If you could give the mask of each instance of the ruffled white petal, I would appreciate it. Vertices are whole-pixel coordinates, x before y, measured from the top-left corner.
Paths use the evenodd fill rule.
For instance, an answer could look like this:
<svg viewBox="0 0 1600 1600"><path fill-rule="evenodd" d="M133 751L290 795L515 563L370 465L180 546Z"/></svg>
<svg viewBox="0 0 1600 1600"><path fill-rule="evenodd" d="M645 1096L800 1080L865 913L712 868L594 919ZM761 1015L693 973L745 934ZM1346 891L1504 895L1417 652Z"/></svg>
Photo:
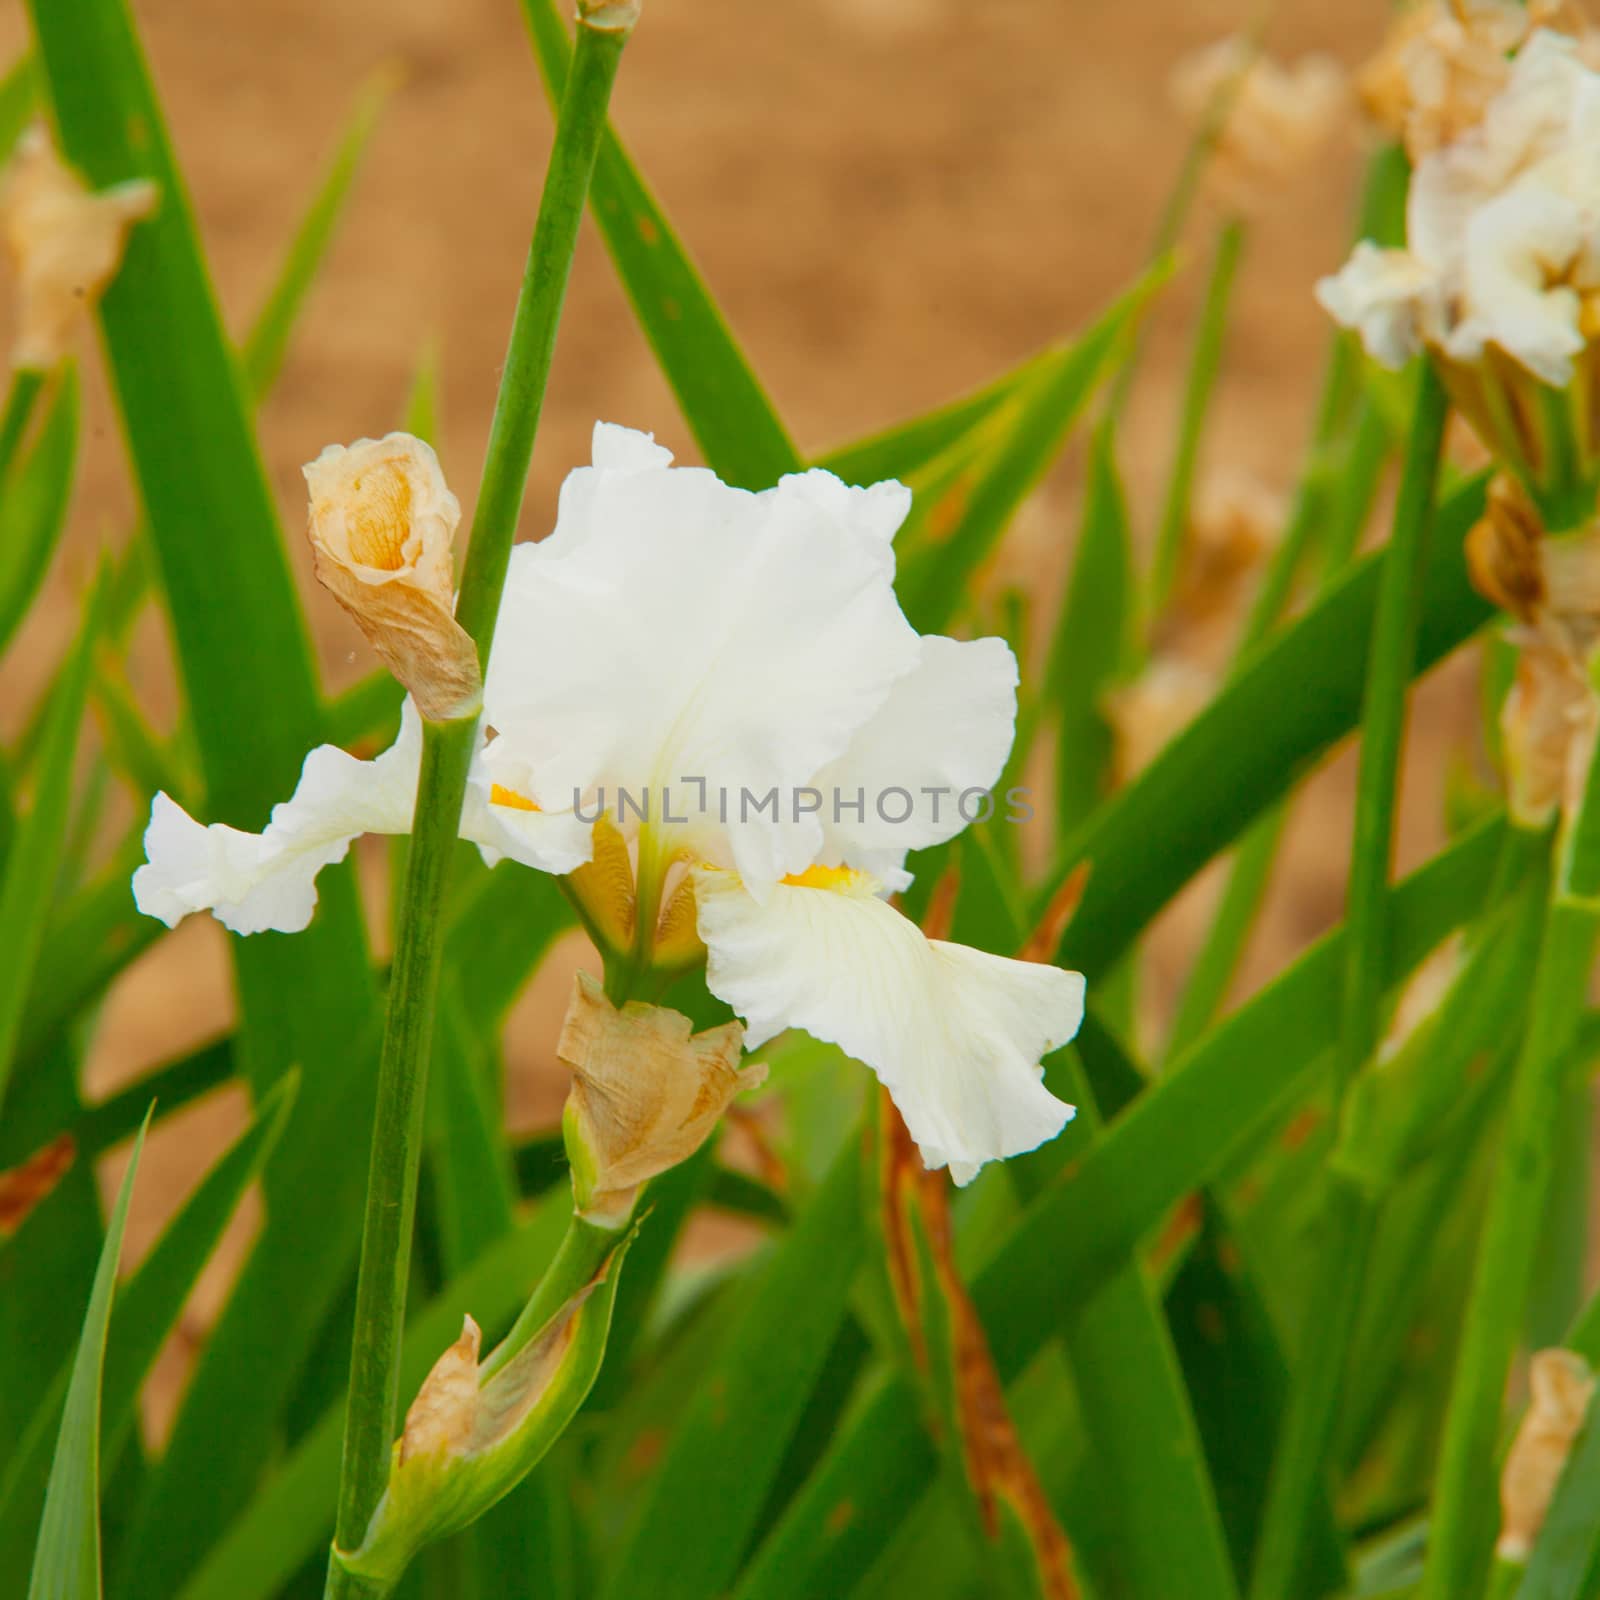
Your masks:
<svg viewBox="0 0 1600 1600"><path fill-rule="evenodd" d="M895 684L878 712L857 732L846 752L814 779L825 798L826 841L823 859L862 868L898 890L909 882L902 865L907 851L942 843L994 811L1004 812L1004 798L991 795L1013 743L1019 668L1009 645L996 637L961 643L938 635L921 638L918 666Z"/></svg>
<svg viewBox="0 0 1600 1600"><path fill-rule="evenodd" d="M948 1165L956 1183L967 1183L984 1163L1032 1149L1059 1133L1074 1112L1043 1086L1040 1057L1073 1037L1082 1019L1084 983L1078 974L928 939L875 893L871 881L859 876L841 889L778 885L763 906L728 872L701 870L695 876L699 930L709 952L707 985L745 1019L751 1048L793 1025L840 1047L869 1066L887 1087L930 1169Z"/></svg>
<svg viewBox="0 0 1600 1600"><path fill-rule="evenodd" d="M413 703L407 698L396 744L373 760L362 761L331 745L309 752L293 797L275 807L266 829L256 835L221 824L201 825L165 793L156 795L145 837L147 863L134 873L132 888L138 910L172 925L193 912L210 911L234 933L298 932L308 925L317 902L315 880L322 868L343 859L354 839L363 834L405 834L411 830L421 753L422 723ZM564 873L588 860L590 829L570 816L547 816L493 803L481 774L474 772L463 811L460 833L496 858L505 855L541 870Z"/></svg>
<svg viewBox="0 0 1600 1600"><path fill-rule="evenodd" d="M1315 288L1318 301L1339 324L1357 331L1367 352L1382 365L1397 370L1416 354L1436 321L1439 292L1437 273L1403 250L1382 250L1365 241L1358 243L1347 264L1337 274L1320 280Z"/></svg>
<svg viewBox="0 0 1600 1600"><path fill-rule="evenodd" d="M542 810L567 811L604 791L613 812L618 790L649 791L659 818L661 791L670 786L674 815L688 816L699 778L710 801L671 842L700 856L737 867L758 891L813 861L822 845L822 822L792 802L918 662L918 641L893 596L889 536L903 509L903 491L850 491L812 472L757 495L729 487L704 469L672 469L653 443L619 429L596 430L597 466L570 478L552 538L514 551L485 691L486 716L498 734L485 759L494 782L514 771ZM740 806L743 791L758 799L778 790L777 818ZM715 798L720 790L731 798L725 820Z"/></svg>

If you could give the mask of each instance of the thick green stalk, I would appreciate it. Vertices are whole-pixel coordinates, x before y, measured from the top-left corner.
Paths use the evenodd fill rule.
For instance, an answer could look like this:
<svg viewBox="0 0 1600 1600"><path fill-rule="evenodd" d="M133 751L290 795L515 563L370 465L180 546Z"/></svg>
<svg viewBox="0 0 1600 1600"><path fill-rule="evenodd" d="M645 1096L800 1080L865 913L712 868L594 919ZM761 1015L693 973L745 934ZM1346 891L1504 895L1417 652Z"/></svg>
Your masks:
<svg viewBox="0 0 1600 1600"><path fill-rule="evenodd" d="M7 475L47 374L40 370L25 367L13 373L4 408L0 415L0 484Z"/></svg>
<svg viewBox="0 0 1600 1600"><path fill-rule="evenodd" d="M1388 938L1386 893L1391 862L1398 768L1416 638L1421 583L1434 514L1435 485L1449 403L1429 367L1422 377L1376 612L1368 667L1346 913L1347 932L1339 1035L1334 1054L1333 1087L1335 1122L1343 1118L1349 1084L1378 1044ZM1330 1172L1328 1206L1317 1248L1318 1272L1309 1292L1288 1412L1273 1468L1251 1593L1254 1600L1288 1600L1295 1591L1304 1534L1329 1461L1338 1401L1376 1219L1374 1197L1350 1175Z"/></svg>
<svg viewBox="0 0 1600 1600"><path fill-rule="evenodd" d="M1224 224L1219 234L1196 333L1182 404L1177 444L1167 488L1149 582L1147 615L1158 617L1170 600L1180 572L1194 476L1203 429L1219 369L1232 289L1245 237L1245 224L1235 217Z"/></svg>
<svg viewBox="0 0 1600 1600"><path fill-rule="evenodd" d="M470 720L427 727L404 887L399 938L391 971L388 1023L379 1070L378 1099L364 1230L335 1547L356 1550L385 1488L396 1422L399 1355L440 958L441 910L474 741L474 723ZM523 494L575 242L618 63L633 20L625 7L611 6L579 19L576 48L513 325L488 446L457 613L486 664ZM326 1590L330 1597L361 1594L362 1584L332 1561Z"/></svg>
<svg viewBox="0 0 1600 1600"><path fill-rule="evenodd" d="M1506 1380L1517 1347L1549 1195L1566 1081L1600 933L1600 758L1599 754L1591 763L1583 796L1559 843L1556 881L1546 916L1527 1029L1518 1060L1466 1312L1464 1337L1458 1352L1438 1469L1423 1600L1444 1600L1478 1591L1489 1565L1496 1526L1497 1450Z"/></svg>

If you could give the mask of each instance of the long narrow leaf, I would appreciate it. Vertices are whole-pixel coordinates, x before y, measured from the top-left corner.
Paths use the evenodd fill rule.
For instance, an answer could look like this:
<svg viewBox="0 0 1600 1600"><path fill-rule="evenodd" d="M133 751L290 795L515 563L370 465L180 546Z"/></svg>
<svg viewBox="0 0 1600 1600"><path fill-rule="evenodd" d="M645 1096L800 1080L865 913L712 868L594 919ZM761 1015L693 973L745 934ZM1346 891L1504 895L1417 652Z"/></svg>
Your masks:
<svg viewBox="0 0 1600 1600"><path fill-rule="evenodd" d="M139 1391L162 1344L170 1332L239 1201L281 1130L298 1080L288 1074L264 1101L257 1118L215 1165L164 1232L118 1298L112 1320L104 1371L101 1437L104 1464L113 1467L136 1422ZM19 1567L49 1472L51 1438L68 1387L69 1373L65 1366L28 1430L9 1457L0 1476L0 1569ZM157 1109L146 1096L147 1128ZM80 1147L80 1160L94 1154Z"/></svg>
<svg viewBox="0 0 1600 1600"><path fill-rule="evenodd" d="M28 1592L29 1600L88 1600L101 1594L99 1479L101 1380L115 1283L130 1199L144 1143L140 1133L109 1222L73 1366L50 1476Z"/></svg>
<svg viewBox="0 0 1600 1600"><path fill-rule="evenodd" d="M1381 555L1362 562L1299 622L1259 648L1218 698L1130 785L1092 817L1065 846L1060 863L1039 896L1038 913L1069 869L1085 861L1091 866L1083 898L1056 951L1059 962L1094 974L1106 972L1167 900L1359 721L1365 659L1376 600ZM1463 558L1463 538L1482 511L1482 483L1476 482L1451 495L1440 508L1424 595L1416 668L1419 674L1472 635L1492 613L1470 583Z"/></svg>
<svg viewBox="0 0 1600 1600"><path fill-rule="evenodd" d="M360 93L340 142L239 353L246 392L258 403L278 376L293 327L334 235L361 160L394 83L394 72L386 68L374 76Z"/></svg>
<svg viewBox="0 0 1600 1600"><path fill-rule="evenodd" d="M0 929L4 929L6 956L0 963L0 1102L4 1098L22 1022L24 1004L40 946L66 834L74 763L84 711L99 611L99 587L89 603L81 631L54 690L43 737L32 804L8 855L0 893Z"/></svg>
<svg viewBox="0 0 1600 1600"><path fill-rule="evenodd" d="M13 474L0 501L0 651L4 650L35 598L64 527L74 476L79 428L79 389L74 369L66 367L35 444Z"/></svg>
<svg viewBox="0 0 1600 1600"><path fill-rule="evenodd" d="M945 538L918 546L915 558L908 560L898 586L906 614L919 629L932 632L948 624L975 569L994 547L1017 508L1050 466L1117 348L1121 338L1167 275L1164 267L1146 274L1078 337L1029 386L1015 422L978 471L958 524Z"/></svg>
<svg viewBox="0 0 1600 1600"><path fill-rule="evenodd" d="M617 136L609 128L601 143L590 192L592 210L627 294L707 461L727 481L753 490L768 487L784 474L801 469L801 460L687 253ZM521 0L539 67L552 101L560 100L571 50L557 0Z"/></svg>

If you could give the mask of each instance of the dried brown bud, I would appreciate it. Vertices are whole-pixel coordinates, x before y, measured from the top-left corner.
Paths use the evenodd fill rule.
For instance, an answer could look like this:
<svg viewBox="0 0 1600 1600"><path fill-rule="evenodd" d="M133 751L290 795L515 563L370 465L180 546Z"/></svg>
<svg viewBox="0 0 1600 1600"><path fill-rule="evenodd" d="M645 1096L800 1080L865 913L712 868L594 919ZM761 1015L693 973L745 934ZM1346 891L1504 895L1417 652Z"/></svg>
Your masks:
<svg viewBox="0 0 1600 1600"><path fill-rule="evenodd" d="M159 191L150 180L132 180L99 193L91 192L75 172L60 159L44 130L35 126L24 135L0 180L0 219L8 252L18 273L20 292L17 338L12 357L14 368L46 371L66 354L75 328L116 272L132 224L155 211Z"/></svg>
<svg viewBox="0 0 1600 1600"><path fill-rule="evenodd" d="M1469 532L1466 544L1467 563L1474 585L1486 598L1522 621L1533 622L1544 608L1546 597L1541 547L1547 541L1537 513L1516 481L1501 473L1491 483L1484 516Z"/></svg>
<svg viewBox="0 0 1600 1600"><path fill-rule="evenodd" d="M349 613L427 720L443 721L475 715L481 705L481 676L474 642L454 619L452 542L460 517L459 503L448 488L431 447L407 434L393 433L380 440L362 439L347 447L332 445L304 469L310 497L308 530L318 579Z"/></svg>
<svg viewBox="0 0 1600 1600"><path fill-rule="evenodd" d="M764 1065L738 1066L744 1030L735 1022L695 1035L687 1018L673 1011L632 1001L617 1010L592 976L580 972L556 1051L574 1076L563 1122L579 1210L586 1213L627 1212L636 1186L688 1158L707 1137L735 1095L765 1081Z"/></svg>
<svg viewBox="0 0 1600 1600"><path fill-rule="evenodd" d="M1496 1553L1509 1561L1526 1562L1544 1522L1548 1508L1572 1447L1583 1426L1595 1385L1595 1378L1581 1358L1566 1349L1554 1348L1535 1353L1530 1364L1530 1404L1507 1457L1501 1483L1502 1525Z"/></svg>

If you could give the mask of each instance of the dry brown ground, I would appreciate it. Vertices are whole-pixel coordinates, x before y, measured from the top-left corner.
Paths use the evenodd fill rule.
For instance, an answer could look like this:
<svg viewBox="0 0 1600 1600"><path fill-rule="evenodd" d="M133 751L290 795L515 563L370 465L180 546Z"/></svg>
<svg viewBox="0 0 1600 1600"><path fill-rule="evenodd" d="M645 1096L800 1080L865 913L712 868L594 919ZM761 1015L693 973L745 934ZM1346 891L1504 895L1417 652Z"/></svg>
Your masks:
<svg viewBox="0 0 1600 1600"><path fill-rule="evenodd" d="M1173 62L1243 20L1243 0L1094 5L1082 0L649 0L617 94L617 119L802 445L816 448L934 404L1086 320L1129 280L1184 145L1165 90ZM245 323L365 74L398 60L406 81L380 126L344 227L261 424L268 464L291 527L303 503L297 467L325 444L394 426L421 347L437 339L444 361L442 456L459 489L470 486L481 458L495 380L549 138L549 119L513 1L140 0L137 7L231 324ZM1208 461L1246 467L1286 487L1306 428L1325 331L1309 285L1341 257L1361 143L1353 130L1274 202L1251 239L1210 434ZM523 531L545 529L561 474L582 458L596 416L651 429L688 459L695 453L591 232L581 245ZM229 1013L221 931L197 918L118 987L89 1073L95 1092L215 1030ZM70 627L70 601L105 530L124 525L128 498L113 415L96 391L86 473L61 570L0 684L0 718L10 725ZM1258 979L1338 913L1349 762L1341 762L1304 807L1250 970ZM1135 506L1148 513L1160 488L1198 273L1191 264L1158 318L1125 452ZM132 1243L137 1254L237 1120L238 1105L219 1103L179 1117L152 1142ZM1423 694L1402 855L1415 860L1435 837L1440 755L1468 723L1469 684L1460 673ZM1372 45L1385 10L1381 0L1284 2L1271 41L1281 54L1324 48L1350 64ZM513 1119L525 1123L553 1104L552 1013L566 981L563 961L521 1009L512 1039ZM331 684L367 670L367 651L331 603L312 589L299 545L293 551ZM1075 504L1070 466L1031 515L1030 558L1047 577L1070 548ZM1203 889L1168 917L1152 955L1151 993L1169 994L1205 898ZM171 705L155 630L140 650L141 691L157 709ZM222 1285L209 1281L185 1326L193 1338ZM14 13L0 21L0 44L21 38Z"/></svg>

